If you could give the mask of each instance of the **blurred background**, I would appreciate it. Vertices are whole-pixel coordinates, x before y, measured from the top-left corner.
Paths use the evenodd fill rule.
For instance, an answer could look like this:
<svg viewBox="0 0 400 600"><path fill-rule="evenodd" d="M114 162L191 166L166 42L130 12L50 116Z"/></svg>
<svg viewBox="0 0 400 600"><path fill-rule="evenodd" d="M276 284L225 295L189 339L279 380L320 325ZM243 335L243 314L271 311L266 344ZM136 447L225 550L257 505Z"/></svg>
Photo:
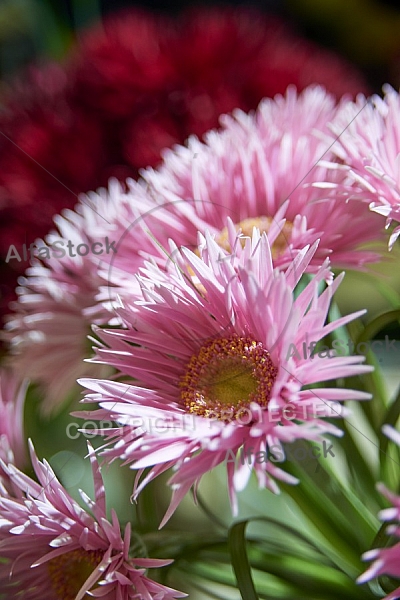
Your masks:
<svg viewBox="0 0 400 600"><path fill-rule="evenodd" d="M292 24L297 32L327 48L333 49L359 67L363 72L374 90L378 92L384 81L398 87L400 78L400 38L398 34L400 22L400 11L395 0L317 0L260 0L256 2L246 2L246 6L253 6L264 12L278 14ZM2 0L0 4L0 66L2 78L6 80L32 61L39 59L63 59L81 31L99 19L123 9L139 7L166 14L176 14L190 6L215 6L216 2L187 2L183 1L165 2L155 0L139 2L128 0ZM244 3L232 1L222 3L226 6L239 6Z"/></svg>

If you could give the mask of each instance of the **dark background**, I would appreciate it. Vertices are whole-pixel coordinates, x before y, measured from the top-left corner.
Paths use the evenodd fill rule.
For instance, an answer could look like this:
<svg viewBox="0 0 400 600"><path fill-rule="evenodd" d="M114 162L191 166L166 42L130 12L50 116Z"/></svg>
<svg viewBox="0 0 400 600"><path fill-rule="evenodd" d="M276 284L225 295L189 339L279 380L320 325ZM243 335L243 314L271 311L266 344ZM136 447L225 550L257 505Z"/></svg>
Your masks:
<svg viewBox="0 0 400 600"><path fill-rule="evenodd" d="M281 15L287 19L298 33L333 50L355 64L364 73L373 91L380 92L383 83L388 82L396 87L400 87L400 11L396 0L294 0L263 0L243 3L235 0L222 3L229 6L236 6L241 4L252 5L264 11ZM0 78L6 81L33 60L47 58L59 60L63 58L81 29L111 12L132 7L142 7L153 11L172 14L190 6L222 4L214 2L200 2L149 0L140 2L132 0L0 0Z"/></svg>

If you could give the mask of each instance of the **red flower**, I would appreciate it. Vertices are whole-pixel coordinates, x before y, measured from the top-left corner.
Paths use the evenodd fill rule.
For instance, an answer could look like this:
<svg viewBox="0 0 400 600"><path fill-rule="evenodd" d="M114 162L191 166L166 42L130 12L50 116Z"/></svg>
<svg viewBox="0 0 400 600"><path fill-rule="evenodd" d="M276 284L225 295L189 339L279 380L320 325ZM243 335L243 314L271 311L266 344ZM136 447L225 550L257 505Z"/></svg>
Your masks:
<svg viewBox="0 0 400 600"><path fill-rule="evenodd" d="M120 179L136 175L141 167L157 164L163 147L183 142L191 132L200 135L218 124L218 115L238 107L248 110L255 108L261 98L283 92L291 82L300 90L313 82L321 83L338 97L347 92L354 94L368 91L358 73L335 56L296 36L280 21L251 10L213 9L190 10L177 20L137 11L110 17L101 25L85 33L65 67L53 65L31 71L23 84L19 83L8 93L0 120L0 224L1 315L5 313L18 276L28 265L23 256L22 246L44 236L52 226L52 216L65 207L73 207L77 200L76 194L105 185L112 174ZM11 244L15 246L21 260L9 253Z"/></svg>

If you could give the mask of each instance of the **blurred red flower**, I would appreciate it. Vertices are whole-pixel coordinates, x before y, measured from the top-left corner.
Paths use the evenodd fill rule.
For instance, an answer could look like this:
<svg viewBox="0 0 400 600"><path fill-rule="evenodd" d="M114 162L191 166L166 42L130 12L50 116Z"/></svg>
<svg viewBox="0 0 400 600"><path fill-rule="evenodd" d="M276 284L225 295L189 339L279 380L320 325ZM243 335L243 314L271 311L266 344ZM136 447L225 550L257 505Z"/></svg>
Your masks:
<svg viewBox="0 0 400 600"><path fill-rule="evenodd" d="M52 217L66 207L74 207L78 194L106 184L111 175L121 179L137 176L139 168L159 163L161 148L182 142L192 133L200 135L218 125L218 116L239 107L247 111L256 107L262 97L283 93L291 82L300 90L312 83L320 83L339 98L345 93L369 92L362 78L353 68L331 53L297 36L281 20L248 9L205 8L187 11L178 19L137 11L113 16L83 34L64 67L53 64L40 68L32 68L22 82L15 83L3 99L4 106L0 118L0 236L1 314L8 312L8 303L13 297L17 278L29 264L22 257L22 246L44 236L52 227ZM10 245L15 245L22 261L12 258L6 261Z"/></svg>

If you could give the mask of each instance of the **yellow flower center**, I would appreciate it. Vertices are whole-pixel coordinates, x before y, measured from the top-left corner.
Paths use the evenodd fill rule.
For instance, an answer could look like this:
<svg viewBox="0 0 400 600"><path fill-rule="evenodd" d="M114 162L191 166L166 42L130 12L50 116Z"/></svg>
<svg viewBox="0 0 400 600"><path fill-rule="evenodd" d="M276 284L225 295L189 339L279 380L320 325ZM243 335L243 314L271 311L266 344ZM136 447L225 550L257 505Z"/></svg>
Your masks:
<svg viewBox="0 0 400 600"><path fill-rule="evenodd" d="M271 217L262 216L255 218L248 218L241 221L237 224L235 224L236 232L241 229L243 236L251 237L254 227L258 228L261 234L269 231L273 221ZM281 231L271 247L271 252L274 259L278 258L283 253L290 243L290 239L293 226L291 222L286 221ZM228 230L225 226L216 238L216 241L220 247L224 249L228 252L231 252L231 249L228 237ZM244 239L241 244L244 246Z"/></svg>
<svg viewBox="0 0 400 600"><path fill-rule="evenodd" d="M261 344L248 337L231 336L231 337L208 340L201 348L198 354L192 356L187 366L186 372L180 382L181 400L186 409L191 413L206 417L216 417L222 420L228 420L239 415L252 402L256 402L264 408L268 405L271 389L278 372L271 359L269 353Z"/></svg>
<svg viewBox="0 0 400 600"><path fill-rule="evenodd" d="M61 555L51 560L47 564L48 570L50 577L52 589L60 600L74 600L82 586L103 558L104 553L100 550L92 551L86 551L82 549L77 549ZM86 593L84 598L90 598Z"/></svg>

